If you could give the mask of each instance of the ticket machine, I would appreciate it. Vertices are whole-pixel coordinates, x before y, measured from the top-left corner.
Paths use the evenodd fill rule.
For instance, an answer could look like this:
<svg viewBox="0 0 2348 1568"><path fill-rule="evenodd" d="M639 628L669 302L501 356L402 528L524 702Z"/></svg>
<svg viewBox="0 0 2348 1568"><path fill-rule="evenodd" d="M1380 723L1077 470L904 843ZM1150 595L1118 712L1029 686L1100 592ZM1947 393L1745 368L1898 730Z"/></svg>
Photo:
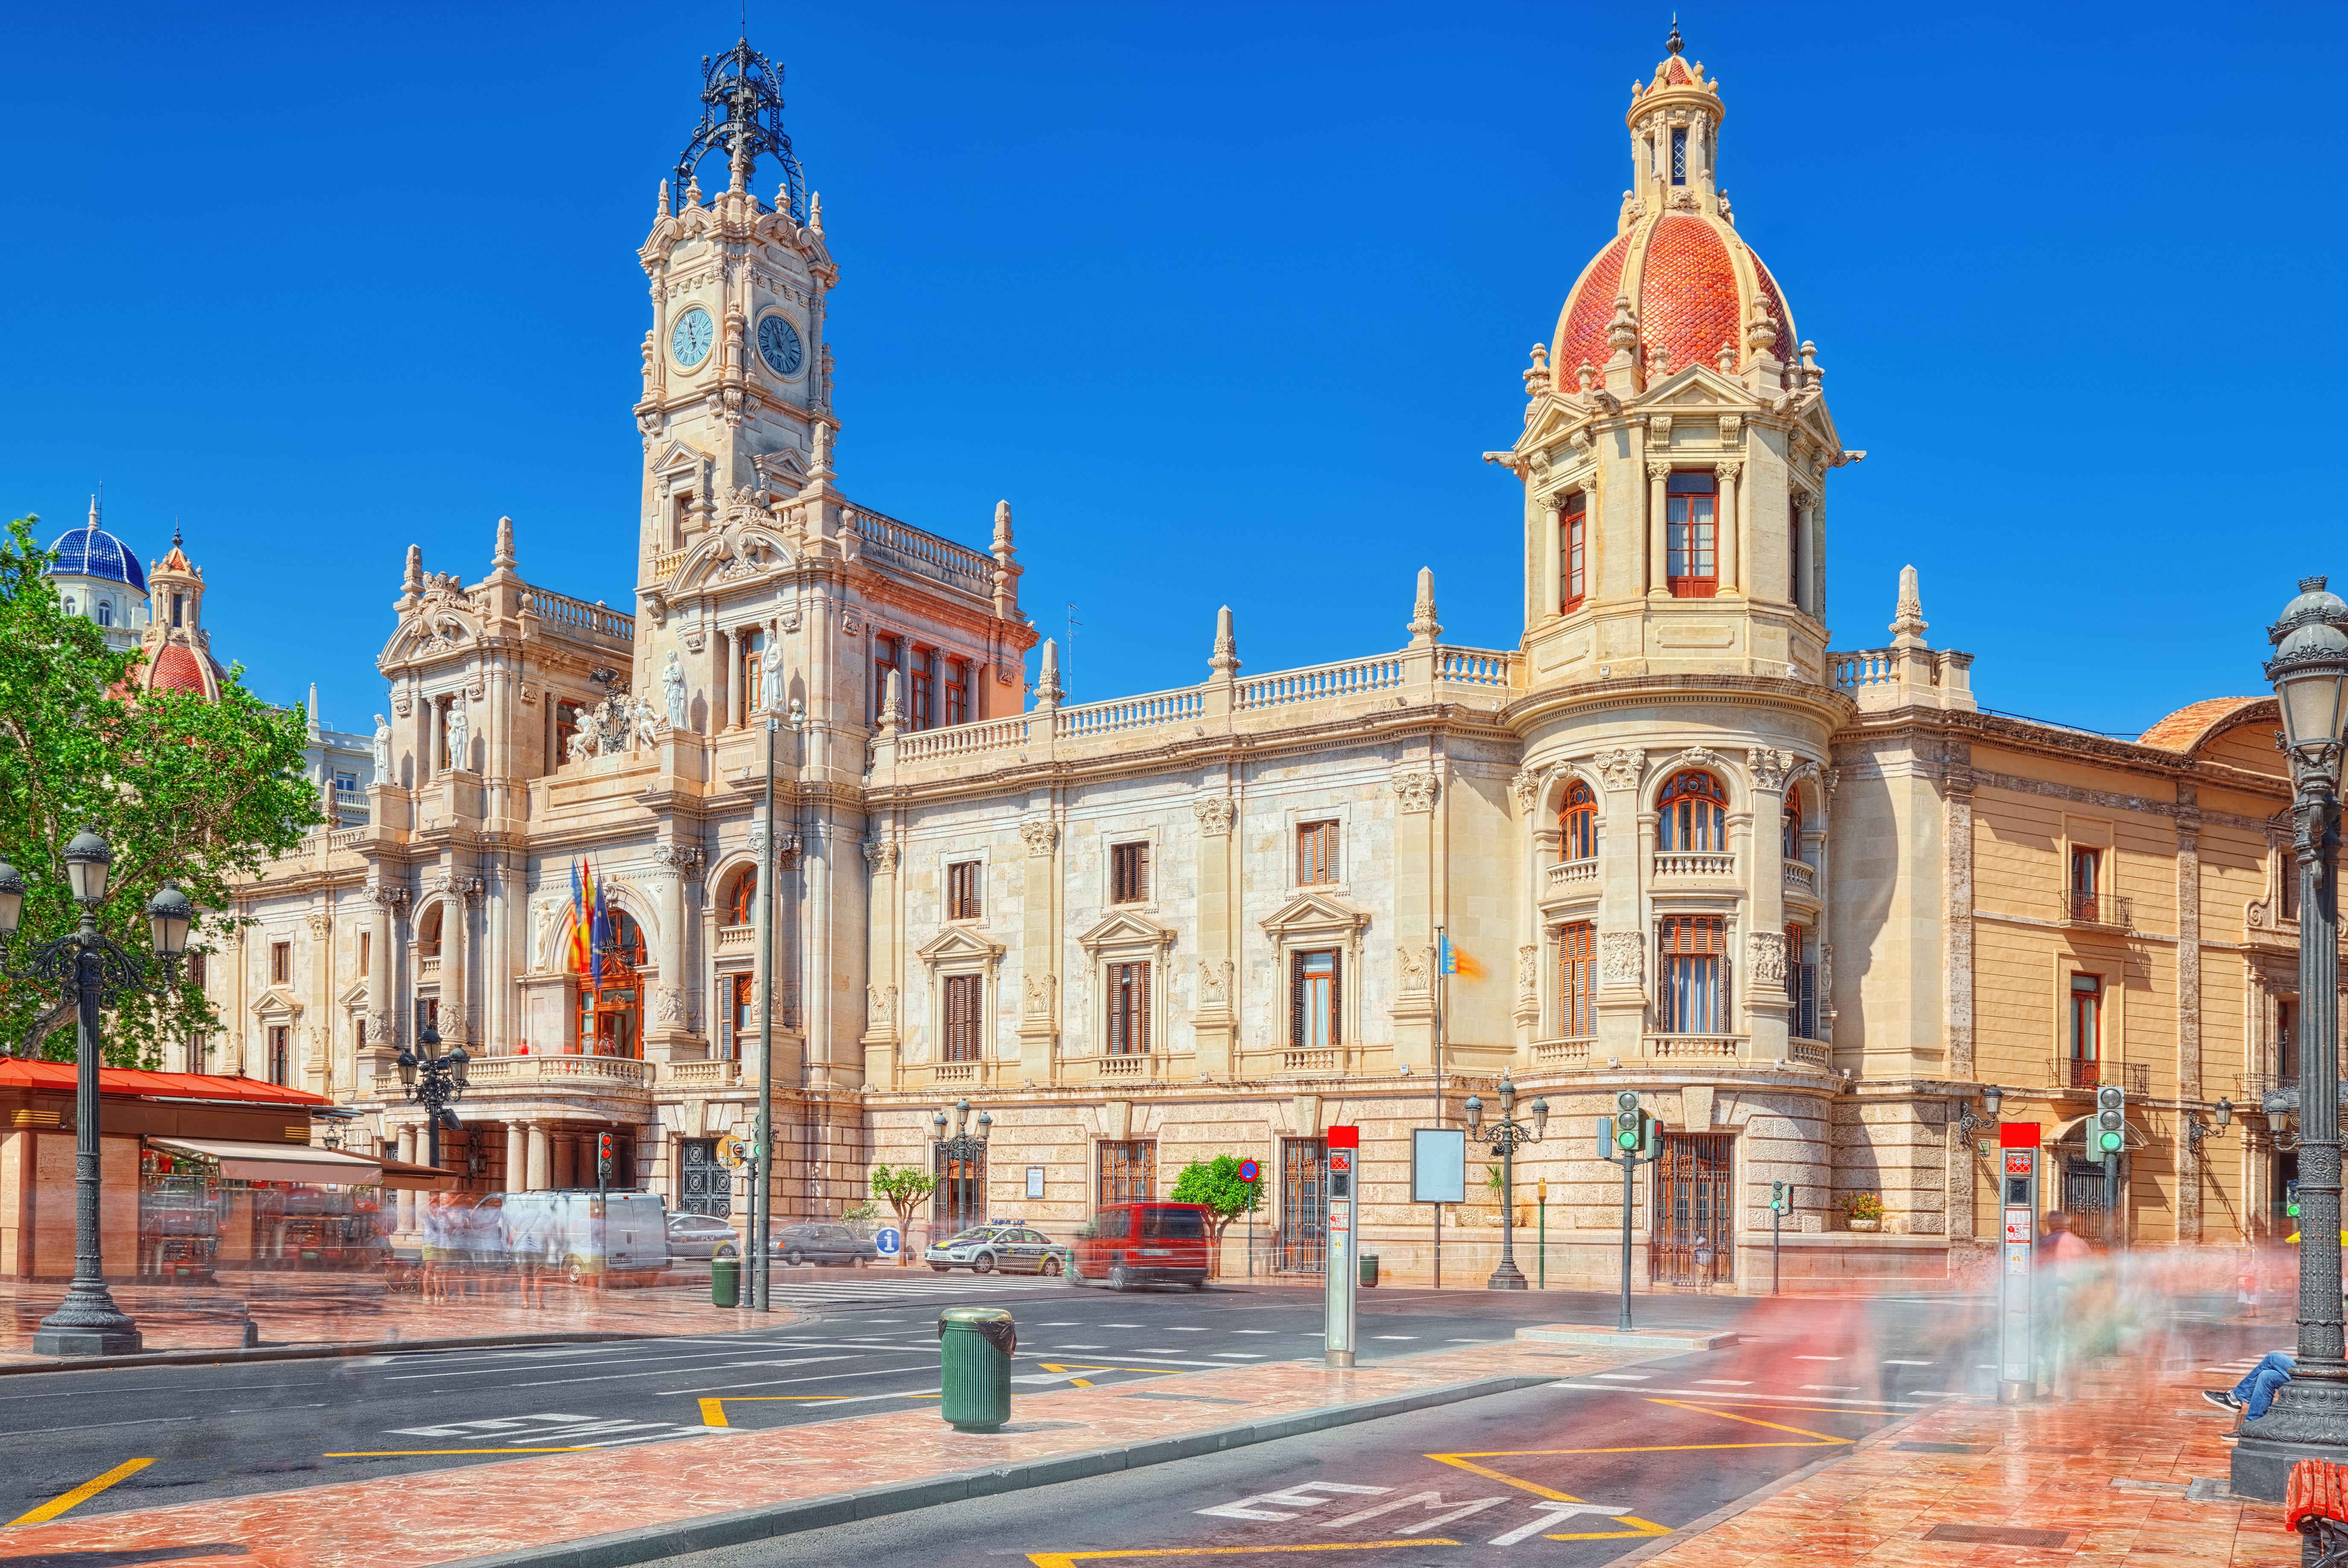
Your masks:
<svg viewBox="0 0 2348 1568"><path fill-rule="evenodd" d="M1998 1179L2001 1218L2000 1288L1999 1402L2014 1403L2034 1399L2036 1390L2033 1333L2033 1272L2038 1218L2038 1190L2043 1157L2040 1125L2032 1122L2000 1124Z"/></svg>
<svg viewBox="0 0 2348 1568"><path fill-rule="evenodd" d="M1327 1129L1327 1157L1325 1367L1348 1368L1355 1365L1355 1337L1358 1271L1356 1169L1359 1156L1359 1128L1332 1126Z"/></svg>

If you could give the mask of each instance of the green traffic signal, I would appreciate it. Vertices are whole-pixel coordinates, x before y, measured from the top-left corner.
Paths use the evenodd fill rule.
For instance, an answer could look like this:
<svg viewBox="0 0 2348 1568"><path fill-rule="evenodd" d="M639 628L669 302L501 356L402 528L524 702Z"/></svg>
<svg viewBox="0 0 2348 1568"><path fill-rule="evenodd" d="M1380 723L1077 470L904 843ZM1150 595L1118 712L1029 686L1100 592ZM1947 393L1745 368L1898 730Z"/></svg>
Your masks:
<svg viewBox="0 0 2348 1568"><path fill-rule="evenodd" d="M2116 1132L2106 1131L2100 1135L2100 1148L2106 1152L2116 1152L2121 1150L2123 1142L2123 1134Z"/></svg>

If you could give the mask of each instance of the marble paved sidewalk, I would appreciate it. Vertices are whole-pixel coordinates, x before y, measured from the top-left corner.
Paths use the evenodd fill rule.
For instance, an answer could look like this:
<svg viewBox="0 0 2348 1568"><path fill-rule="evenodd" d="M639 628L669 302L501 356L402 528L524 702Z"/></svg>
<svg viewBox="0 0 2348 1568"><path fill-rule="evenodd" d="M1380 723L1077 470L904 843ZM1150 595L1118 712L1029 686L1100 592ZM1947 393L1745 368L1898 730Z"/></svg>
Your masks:
<svg viewBox="0 0 2348 1568"><path fill-rule="evenodd" d="M136 1318L148 1352L232 1350L245 1345L248 1320L265 1346L343 1345L550 1333L696 1334L772 1323L709 1305L707 1285L599 1289L552 1282L528 1303L508 1280L483 1284L475 1294L428 1303L411 1291L388 1291L378 1274L267 1273L223 1275L219 1286L115 1285L110 1290L118 1305ZM55 1358L33 1356L30 1343L41 1319L63 1299L65 1284L0 1280L0 1364L56 1365Z"/></svg>
<svg viewBox="0 0 2348 1568"><path fill-rule="evenodd" d="M167 1563L175 1568L412 1568L996 1467L1014 1467L1501 1376L1584 1375L1655 1355L1654 1351L1566 1351L1555 1346L1505 1344L1387 1362L1340 1372L1307 1363L1257 1364L1132 1383L1018 1397L1013 1424L991 1437L954 1434L931 1407L761 1431L743 1429L649 1445L499 1462L57 1522L7 1531L0 1562Z"/></svg>
<svg viewBox="0 0 2348 1568"><path fill-rule="evenodd" d="M2083 1376L2073 1398L2016 1408L1972 1398L1935 1408L1709 1527L1693 1524L1643 1561L1653 1568L2054 1568L2071 1562L2097 1567L2297 1568L2301 1539L2284 1528L2281 1507L2235 1499L2228 1492L2230 1418L2199 1401L2199 1388L2230 1382L2233 1374L2185 1376L2110 1366Z"/></svg>

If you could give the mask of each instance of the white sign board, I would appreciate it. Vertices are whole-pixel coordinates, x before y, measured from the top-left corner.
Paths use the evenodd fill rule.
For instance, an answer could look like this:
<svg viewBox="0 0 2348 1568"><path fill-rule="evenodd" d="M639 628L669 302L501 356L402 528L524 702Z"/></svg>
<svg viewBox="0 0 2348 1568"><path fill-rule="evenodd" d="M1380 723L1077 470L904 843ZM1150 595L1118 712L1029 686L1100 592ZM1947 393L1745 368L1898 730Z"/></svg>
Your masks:
<svg viewBox="0 0 2348 1568"><path fill-rule="evenodd" d="M1416 1202L1460 1203L1466 1202L1466 1132L1457 1129L1416 1129L1413 1130L1412 1201Z"/></svg>

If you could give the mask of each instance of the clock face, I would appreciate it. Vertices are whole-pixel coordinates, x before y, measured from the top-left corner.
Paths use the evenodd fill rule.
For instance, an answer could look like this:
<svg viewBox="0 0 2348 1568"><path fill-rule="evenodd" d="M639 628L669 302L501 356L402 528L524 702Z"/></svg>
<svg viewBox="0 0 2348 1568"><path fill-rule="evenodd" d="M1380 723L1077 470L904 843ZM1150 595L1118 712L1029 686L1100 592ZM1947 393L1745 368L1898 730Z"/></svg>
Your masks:
<svg viewBox="0 0 2348 1568"><path fill-rule="evenodd" d="M768 315L760 321L757 333L757 343L762 358L776 374L787 377L795 375L803 362L803 351L800 337L789 322L779 315Z"/></svg>
<svg viewBox="0 0 2348 1568"><path fill-rule="evenodd" d="M709 314L698 305L687 310L677 321L671 335L673 354L679 364L688 370L696 367L707 357L714 339L713 323Z"/></svg>

